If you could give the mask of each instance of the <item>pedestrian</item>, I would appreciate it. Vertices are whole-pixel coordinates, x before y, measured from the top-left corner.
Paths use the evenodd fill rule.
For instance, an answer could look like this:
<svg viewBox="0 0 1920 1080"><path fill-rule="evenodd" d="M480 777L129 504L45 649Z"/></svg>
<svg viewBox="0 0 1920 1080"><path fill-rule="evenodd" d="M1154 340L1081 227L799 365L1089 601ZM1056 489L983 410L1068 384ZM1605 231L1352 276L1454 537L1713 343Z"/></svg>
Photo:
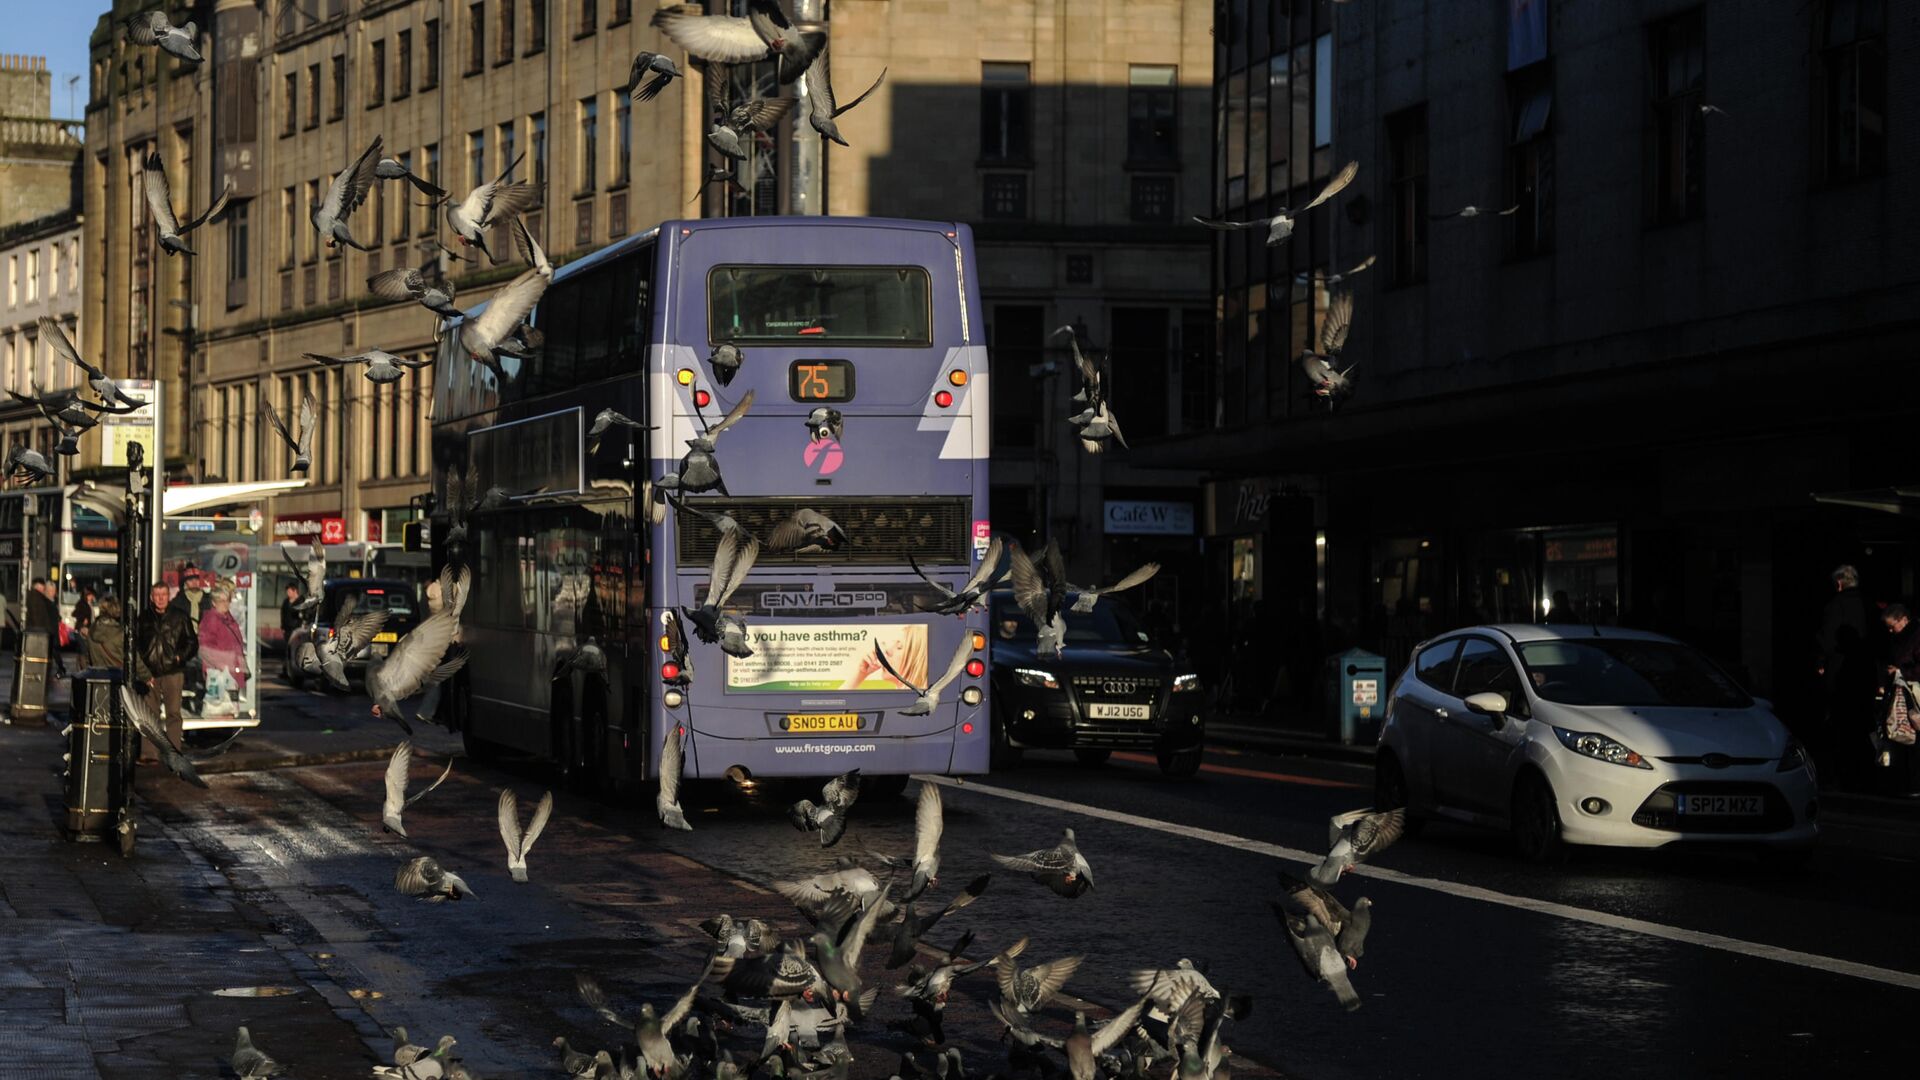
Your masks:
<svg viewBox="0 0 1920 1080"><path fill-rule="evenodd" d="M83 588L72 610L72 624L75 634L83 637L87 635L92 621L97 599L95 591L91 588Z"/></svg>
<svg viewBox="0 0 1920 1080"><path fill-rule="evenodd" d="M26 613L25 630L30 631L44 631L48 636L48 654L57 675L64 678L66 671L61 651L69 642L61 640L65 626L59 615L55 598L54 586L46 578L32 578L26 601Z"/></svg>
<svg viewBox="0 0 1920 1080"><path fill-rule="evenodd" d="M99 602L97 611L91 623L86 645L86 659L89 667L103 669L124 669L126 660L124 614L121 604L116 597L110 596ZM126 677L145 681L144 665L136 664L138 671L126 673Z"/></svg>
<svg viewBox="0 0 1920 1080"><path fill-rule="evenodd" d="M245 638L237 617L232 613L233 587L221 582L209 591L211 608L200 621L198 637L199 653L206 680L206 691L202 715L234 715L237 711L237 700L245 691L250 673L246 664Z"/></svg>
<svg viewBox="0 0 1920 1080"><path fill-rule="evenodd" d="M184 718L182 707L185 667L197 654L199 645L185 608L170 606L167 585L155 581L149 592L149 604L139 617L137 639L147 676L146 701L177 744L184 736ZM158 764L158 749L148 743L143 752L142 763Z"/></svg>
<svg viewBox="0 0 1920 1080"><path fill-rule="evenodd" d="M181 611L188 617L191 632L197 640L202 620L211 608L208 577L199 569L189 565L182 573L180 591L174 595L169 605L170 609ZM207 687L206 674L202 664L197 656L188 661L183 671L183 698L191 703L197 716L203 707Z"/></svg>
<svg viewBox="0 0 1920 1080"><path fill-rule="evenodd" d="M1870 728L1874 694L1880 680L1871 649L1867 606L1856 567L1844 564L1835 568L1830 575L1835 591L1824 607L1816 641L1825 717L1809 743L1820 770L1842 788L1857 780L1866 755L1860 748L1861 735Z"/></svg>
<svg viewBox="0 0 1920 1080"><path fill-rule="evenodd" d="M283 647L290 638L292 632L300 626L303 620L297 605L301 598L300 586L290 581L285 588L285 595L280 610L280 623Z"/></svg>
<svg viewBox="0 0 1920 1080"><path fill-rule="evenodd" d="M1882 612L1882 620L1888 634L1888 663L1885 670L1890 679L1896 675L1909 684L1906 694L1920 691L1920 623L1915 625L1906 606L1897 603L1888 605ZM1895 794L1908 798L1920 798L1920 745L1890 743L1885 763L1891 767ZM1920 723L1920 717L1909 713L1909 724ZM1909 695L1906 703L1911 706L1914 699ZM1895 686L1892 692L1904 692Z"/></svg>

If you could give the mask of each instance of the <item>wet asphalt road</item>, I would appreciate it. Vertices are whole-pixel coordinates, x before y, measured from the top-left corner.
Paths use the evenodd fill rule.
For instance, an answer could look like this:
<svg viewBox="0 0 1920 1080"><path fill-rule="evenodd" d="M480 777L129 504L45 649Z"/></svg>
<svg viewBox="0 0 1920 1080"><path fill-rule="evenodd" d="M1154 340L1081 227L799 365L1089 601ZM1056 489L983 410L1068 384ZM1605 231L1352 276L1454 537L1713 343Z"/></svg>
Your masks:
<svg viewBox="0 0 1920 1080"><path fill-rule="evenodd" d="M1374 932L1354 981L1365 1007L1349 1015L1301 973L1269 911L1275 869L1304 873L1288 852L1322 850L1327 816L1368 802L1367 771L1350 765L1214 751L1198 780L1168 783L1143 759L1085 768L1066 756L1036 755L1017 770L946 788L947 830L939 898L992 867L985 854L1047 847L1070 825L1095 868L1096 890L1074 901L1001 871L984 899L932 933L940 943L973 928L978 957L1029 934L1028 963L1077 952L1088 958L1066 990L1105 1007L1125 1005L1127 971L1188 956L1208 966L1215 983L1257 998L1255 1016L1228 1031L1242 1071L1318 1077L1891 1076L1911 1058L1902 1018L1920 1008L1916 864L1823 851L1808 873L1781 875L1738 857L1697 854L1585 855L1563 866L1519 864L1499 838L1439 825L1380 856L1381 873L1349 876L1338 891L1375 900ZM862 800L847 839L830 851L789 827L779 809L802 790L770 785L750 797L712 786L686 793L694 833L661 830L645 804L620 805L560 792L553 821L531 855L532 884L509 882L493 817L500 787L513 785L526 811L550 781L539 769L460 762L446 785L406 812L410 841L379 830L380 762L214 776L212 792L156 786L163 816L343 986L362 988L374 1020L420 1033L453 1032L482 1075L557 1075L547 1043L561 1033L586 1046L610 1045L617 1034L577 1002L572 973L593 971L625 1011L684 991L703 959L697 921L720 910L778 918L790 933L804 926L766 885L828 869L834 856L911 848L912 800ZM431 854L472 883L479 902L428 906L403 899L391 887L393 868L416 853ZM955 993L946 1026L977 1071L999 1068L983 972ZM856 1040L858 1077L889 1075L906 1037L882 1029L906 1010L890 993ZM1062 1034L1071 1014L1057 1013L1047 1029ZM894 981L870 962L867 979ZM340 724L358 722L343 701Z"/></svg>

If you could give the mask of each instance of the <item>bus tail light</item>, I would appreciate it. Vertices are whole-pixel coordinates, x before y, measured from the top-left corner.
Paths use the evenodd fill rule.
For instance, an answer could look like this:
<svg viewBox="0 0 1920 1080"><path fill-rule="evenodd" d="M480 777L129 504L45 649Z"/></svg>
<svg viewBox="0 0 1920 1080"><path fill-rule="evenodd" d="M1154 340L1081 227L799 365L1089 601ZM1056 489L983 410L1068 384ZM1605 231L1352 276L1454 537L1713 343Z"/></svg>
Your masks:
<svg viewBox="0 0 1920 1080"><path fill-rule="evenodd" d="M962 693L961 698L964 704L971 706L978 705L982 699L982 693L979 687L968 687Z"/></svg>
<svg viewBox="0 0 1920 1080"><path fill-rule="evenodd" d="M664 653L671 652L671 642L669 637L662 635L659 640L659 648Z"/></svg>
<svg viewBox="0 0 1920 1080"><path fill-rule="evenodd" d="M692 369L682 368L677 373L677 380L680 385L687 386L691 385L694 380L695 373Z"/></svg>
<svg viewBox="0 0 1920 1080"><path fill-rule="evenodd" d="M706 389L700 389L695 391L693 396L696 407L705 408L711 404L711 395Z"/></svg>
<svg viewBox="0 0 1920 1080"><path fill-rule="evenodd" d="M965 669L968 676L977 678L984 674L985 666L981 660L976 658L968 661Z"/></svg>
<svg viewBox="0 0 1920 1080"><path fill-rule="evenodd" d="M986 648L987 640L985 634L978 631L971 631L972 649L976 651Z"/></svg>
<svg viewBox="0 0 1920 1080"><path fill-rule="evenodd" d="M678 664L671 662L667 662L661 666L661 674L663 679L671 681L679 677L681 670Z"/></svg>
<svg viewBox="0 0 1920 1080"><path fill-rule="evenodd" d="M972 734L973 730L973 724L970 722L964 722L962 725L962 734Z"/></svg>
<svg viewBox="0 0 1920 1080"><path fill-rule="evenodd" d="M949 372L948 380L954 387L962 387L966 385L968 381L968 373L964 370L956 369Z"/></svg>
<svg viewBox="0 0 1920 1080"><path fill-rule="evenodd" d="M949 391L941 390L934 397L935 402L938 407L945 408L950 407L954 400L953 396Z"/></svg>

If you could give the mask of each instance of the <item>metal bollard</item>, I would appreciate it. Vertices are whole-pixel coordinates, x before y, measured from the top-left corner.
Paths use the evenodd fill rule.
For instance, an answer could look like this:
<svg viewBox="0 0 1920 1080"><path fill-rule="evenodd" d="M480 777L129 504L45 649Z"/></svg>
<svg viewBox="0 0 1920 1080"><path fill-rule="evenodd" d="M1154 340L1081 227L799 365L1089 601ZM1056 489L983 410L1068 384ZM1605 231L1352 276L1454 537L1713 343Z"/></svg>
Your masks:
<svg viewBox="0 0 1920 1080"><path fill-rule="evenodd" d="M66 811L64 825L70 841L93 842L115 839L128 808L137 735L122 713L118 692L123 673L117 669L91 669L73 677L73 710L64 787Z"/></svg>
<svg viewBox="0 0 1920 1080"><path fill-rule="evenodd" d="M51 655L49 634L44 630L23 631L13 680L10 715L13 725L25 727L43 727L46 723L47 680Z"/></svg>

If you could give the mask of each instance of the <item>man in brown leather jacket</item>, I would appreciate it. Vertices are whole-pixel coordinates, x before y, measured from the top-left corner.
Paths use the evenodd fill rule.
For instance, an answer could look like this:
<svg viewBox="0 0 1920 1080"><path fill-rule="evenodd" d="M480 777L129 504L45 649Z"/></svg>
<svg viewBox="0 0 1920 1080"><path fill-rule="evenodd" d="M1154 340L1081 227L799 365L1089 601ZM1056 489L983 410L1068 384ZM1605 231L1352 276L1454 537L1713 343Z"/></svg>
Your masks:
<svg viewBox="0 0 1920 1080"><path fill-rule="evenodd" d="M146 698L177 745L182 742L184 734L182 703L185 665L198 653L198 641L188 614L182 607L168 608L169 594L166 584L156 582L150 590L150 603L138 617L136 642L150 677ZM143 748L142 763L158 763L158 748L148 745Z"/></svg>

